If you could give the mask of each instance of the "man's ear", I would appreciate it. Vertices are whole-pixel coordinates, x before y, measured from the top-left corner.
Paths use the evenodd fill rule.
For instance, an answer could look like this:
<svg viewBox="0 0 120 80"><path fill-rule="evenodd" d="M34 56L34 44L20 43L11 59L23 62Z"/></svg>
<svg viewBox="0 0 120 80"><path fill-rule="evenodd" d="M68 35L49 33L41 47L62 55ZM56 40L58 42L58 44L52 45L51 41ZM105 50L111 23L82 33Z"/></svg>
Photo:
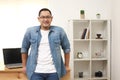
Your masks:
<svg viewBox="0 0 120 80"><path fill-rule="evenodd" d="M40 17L38 16L37 18L40 23Z"/></svg>
<svg viewBox="0 0 120 80"><path fill-rule="evenodd" d="M53 19L53 16L50 18Z"/></svg>

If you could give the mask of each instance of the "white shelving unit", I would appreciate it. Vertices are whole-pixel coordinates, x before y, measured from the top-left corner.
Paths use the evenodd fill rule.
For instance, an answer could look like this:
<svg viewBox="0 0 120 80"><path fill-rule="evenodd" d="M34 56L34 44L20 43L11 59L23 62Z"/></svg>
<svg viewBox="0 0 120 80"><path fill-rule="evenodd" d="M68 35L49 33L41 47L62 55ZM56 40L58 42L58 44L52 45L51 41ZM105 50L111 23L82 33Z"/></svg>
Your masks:
<svg viewBox="0 0 120 80"><path fill-rule="evenodd" d="M111 25L110 24L110 20L103 20L99 19L101 20L69 20L69 36L71 44L71 64L72 68L71 73L71 80L110 80L110 52L111 54L110 47L110 33L111 35L110 29ZM96 78L95 73L99 71L102 72L102 76L99 77L98 75ZM83 36L88 36L83 39L81 39L85 28L87 29L86 34ZM82 57L80 58L78 58L77 54L78 52L82 52ZM79 76L79 72L83 72L83 76L81 79ZM98 39L97 34L101 34L101 38L100 36Z"/></svg>

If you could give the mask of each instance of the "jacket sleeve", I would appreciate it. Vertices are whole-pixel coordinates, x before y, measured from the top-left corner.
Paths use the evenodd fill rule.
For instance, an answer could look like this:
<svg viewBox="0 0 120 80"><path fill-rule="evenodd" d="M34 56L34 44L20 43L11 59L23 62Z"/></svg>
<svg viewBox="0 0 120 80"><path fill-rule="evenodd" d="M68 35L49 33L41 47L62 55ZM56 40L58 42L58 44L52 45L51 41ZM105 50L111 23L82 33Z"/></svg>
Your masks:
<svg viewBox="0 0 120 80"><path fill-rule="evenodd" d="M67 36L64 30L62 28L61 31L61 45L64 52L65 53L70 53L70 44Z"/></svg>
<svg viewBox="0 0 120 80"><path fill-rule="evenodd" d="M21 50L21 53L28 53L28 51L30 47L30 30L28 28L23 38Z"/></svg>

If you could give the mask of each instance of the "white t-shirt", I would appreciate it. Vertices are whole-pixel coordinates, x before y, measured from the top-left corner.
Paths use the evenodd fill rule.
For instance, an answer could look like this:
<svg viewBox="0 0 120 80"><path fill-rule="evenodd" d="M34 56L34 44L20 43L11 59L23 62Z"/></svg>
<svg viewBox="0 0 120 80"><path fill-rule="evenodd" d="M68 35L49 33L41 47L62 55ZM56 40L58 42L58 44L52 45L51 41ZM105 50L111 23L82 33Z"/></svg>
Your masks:
<svg viewBox="0 0 120 80"><path fill-rule="evenodd" d="M40 45L38 50L38 54L37 65L35 71L37 73L52 73L56 72L55 65L54 66L52 55L50 49L48 37L49 31L48 29L47 31L41 30L41 33L42 37L40 43Z"/></svg>

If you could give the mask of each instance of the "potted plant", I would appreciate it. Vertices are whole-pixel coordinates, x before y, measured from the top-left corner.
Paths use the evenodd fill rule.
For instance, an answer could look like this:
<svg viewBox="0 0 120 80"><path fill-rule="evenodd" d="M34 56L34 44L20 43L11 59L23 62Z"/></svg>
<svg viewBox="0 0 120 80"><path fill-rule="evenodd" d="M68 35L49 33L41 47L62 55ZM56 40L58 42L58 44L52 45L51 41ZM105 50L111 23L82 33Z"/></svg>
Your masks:
<svg viewBox="0 0 120 80"><path fill-rule="evenodd" d="M84 10L80 10L80 13L83 14L84 14Z"/></svg>
<svg viewBox="0 0 120 80"><path fill-rule="evenodd" d="M85 19L85 11L84 10L80 10L80 17L81 19Z"/></svg>
<svg viewBox="0 0 120 80"><path fill-rule="evenodd" d="M96 16L97 19L100 19L100 13L97 13Z"/></svg>

